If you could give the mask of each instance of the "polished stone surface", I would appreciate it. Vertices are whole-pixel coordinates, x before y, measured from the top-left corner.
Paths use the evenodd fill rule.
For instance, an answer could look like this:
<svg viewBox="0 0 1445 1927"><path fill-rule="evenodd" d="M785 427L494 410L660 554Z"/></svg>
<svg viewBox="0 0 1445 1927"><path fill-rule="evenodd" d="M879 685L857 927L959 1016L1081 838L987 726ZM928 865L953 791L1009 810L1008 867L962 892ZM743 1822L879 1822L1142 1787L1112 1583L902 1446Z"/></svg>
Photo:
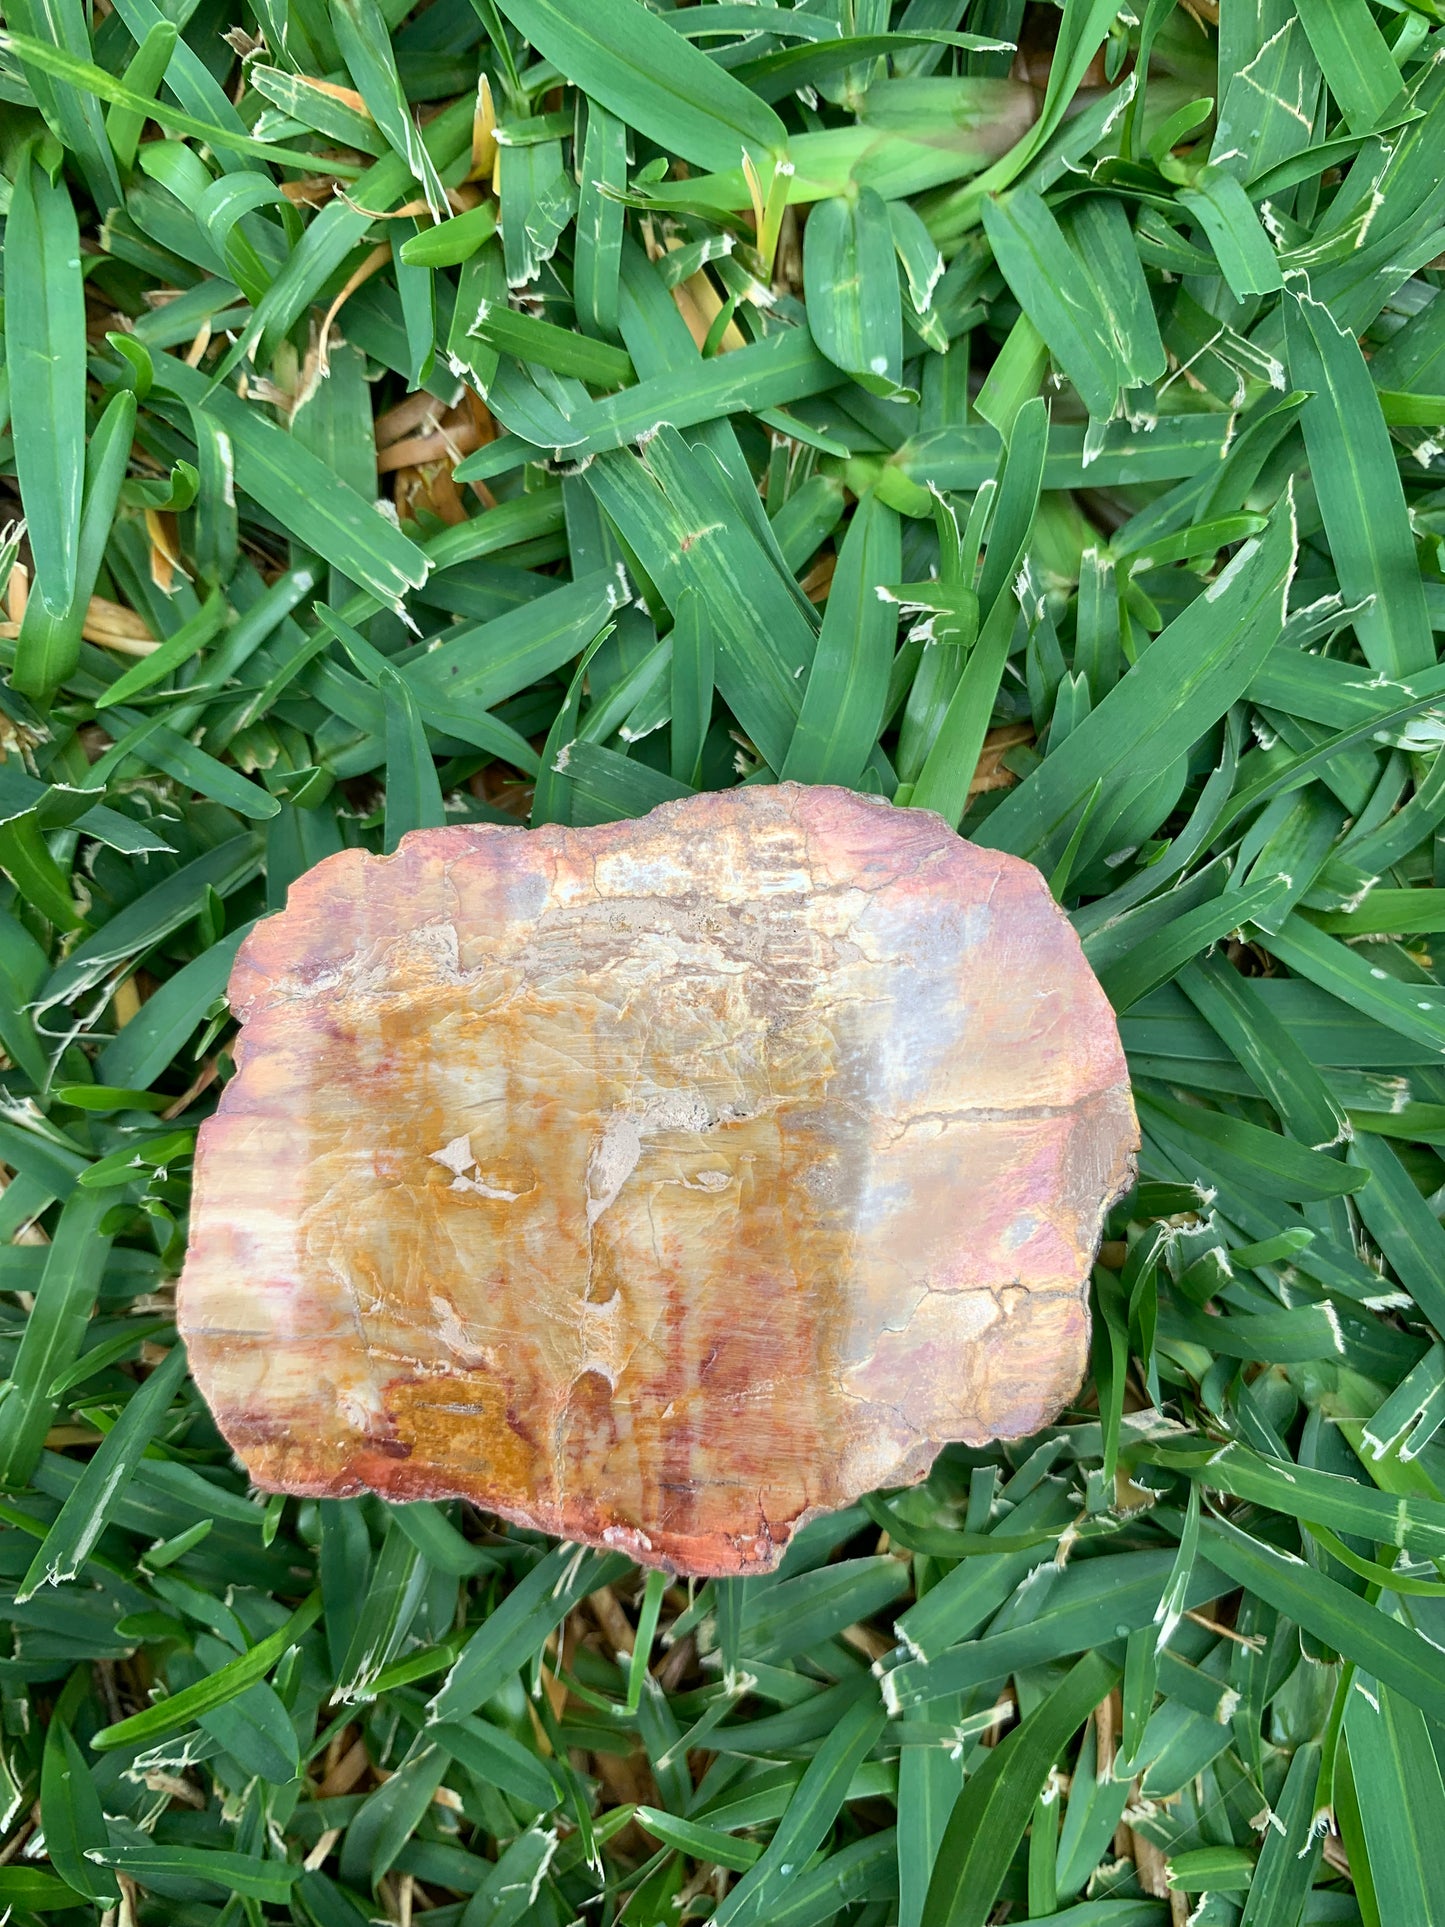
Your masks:
<svg viewBox="0 0 1445 1927"><path fill-rule="evenodd" d="M465 826L413 833L389 860L350 850L315 867L243 945L231 983L240 1069L202 1133L181 1320L199 1386L260 1487L312 1494L459 1495L534 1527L692 1573L770 1569L800 1520L873 1488L922 1478L942 1442L1025 1435L1050 1420L1079 1385L1087 1354L1086 1279L1107 1203L1127 1185L1137 1133L1115 1020L1070 928L1032 866L960 840L939 818L838 789L787 784L699 795L631 821L584 829Z"/></svg>

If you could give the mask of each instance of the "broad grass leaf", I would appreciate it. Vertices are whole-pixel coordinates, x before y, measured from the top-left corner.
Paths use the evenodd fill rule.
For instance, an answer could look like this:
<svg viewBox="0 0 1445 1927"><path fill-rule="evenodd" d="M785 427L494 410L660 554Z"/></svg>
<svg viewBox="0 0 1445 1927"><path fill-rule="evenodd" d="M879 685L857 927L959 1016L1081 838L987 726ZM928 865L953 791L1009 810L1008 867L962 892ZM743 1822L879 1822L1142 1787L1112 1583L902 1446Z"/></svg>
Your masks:
<svg viewBox="0 0 1445 1927"><path fill-rule="evenodd" d="M1356 340L1307 289L1295 284L1283 298L1291 376L1297 386L1314 391L1300 417L1341 591L1352 601L1370 601L1354 621L1367 660L1383 674L1400 678L1434 665L1435 653L1401 483L1374 386Z"/></svg>
<svg viewBox="0 0 1445 1927"><path fill-rule="evenodd" d="M234 836L180 868L127 905L91 936L84 939L49 977L38 995L41 1010L67 999L98 982L113 967L137 956L199 913L211 889L224 898L254 876L262 856L255 834L247 832Z"/></svg>
<svg viewBox="0 0 1445 1927"><path fill-rule="evenodd" d="M823 201L811 212L805 235L804 274L810 328L816 345L839 368L872 392L890 396L902 383L903 335L901 293L895 264L893 234L886 205L876 191L864 187L852 195Z"/></svg>
<svg viewBox="0 0 1445 1927"><path fill-rule="evenodd" d="M1016 572L1024 559L1038 503L1048 430L1047 410L1038 397L1018 410L1000 474L986 554L978 586L979 606L984 612L979 635L960 677L909 800L915 806L935 809L955 826L961 821L1007 657L1015 622Z"/></svg>
<svg viewBox="0 0 1445 1927"><path fill-rule="evenodd" d="M1235 40L1232 34L1221 33L1220 62L1220 109L1210 155L1211 164L1227 171L1244 183L1254 183L1305 147L1319 105L1320 71L1299 14L1263 38L1246 31Z"/></svg>
<svg viewBox="0 0 1445 1927"><path fill-rule="evenodd" d="M113 1507L140 1458L165 1421L168 1406L186 1373L185 1349L176 1342L164 1360L129 1399L122 1414L100 1444L48 1532L17 1591L16 1598L22 1602L43 1586L62 1584L76 1577L105 1529Z"/></svg>
<svg viewBox="0 0 1445 1927"><path fill-rule="evenodd" d="M1319 1775L1321 1749L1315 1741L1296 1747L1262 1843L1241 1919L1241 1927L1296 1927L1304 1918L1322 1846L1313 1802Z"/></svg>
<svg viewBox="0 0 1445 1927"><path fill-rule="evenodd" d="M59 1401L49 1391L57 1376L78 1356L111 1241L101 1228L114 1196L98 1190L78 1190L66 1203L47 1255L36 1312L27 1322L10 1372L10 1391L0 1406L0 1479L8 1486L24 1485L34 1470Z"/></svg>
<svg viewBox="0 0 1445 1927"><path fill-rule="evenodd" d="M1273 293L1283 286L1280 264L1250 200L1234 175L1211 165L1204 168L1193 186L1179 191L1178 199L1196 218L1212 246L1222 274L1236 300L1245 301L1252 295Z"/></svg>
<svg viewBox="0 0 1445 1927"><path fill-rule="evenodd" d="M370 1795L348 1827L340 1864L341 1877L357 1888L373 1886L386 1874L427 1811L450 1764L450 1754L429 1734L417 1740L390 1778Z"/></svg>
<svg viewBox="0 0 1445 1927"><path fill-rule="evenodd" d="M1434 1322L1445 1318L1445 1232L1391 1146L1377 1136L1359 1138L1349 1146L1350 1161L1369 1175L1355 1198L1363 1221L1393 1270L1424 1314Z"/></svg>
<svg viewBox="0 0 1445 1927"><path fill-rule="evenodd" d="M1109 325L1093 283L1043 199L1031 190L1017 189L1009 196L983 204L983 224L999 265L1021 307L1025 310L1092 416L1106 420L1113 414L1119 386L1119 363L1113 347ZM1059 262L1067 263L1060 280Z"/></svg>
<svg viewBox="0 0 1445 1927"><path fill-rule="evenodd" d="M1281 1551L1220 1519L1205 1519L1201 1531L1208 1558L1238 1584L1243 1585L1360 1667L1375 1674L1433 1718L1435 1707L1445 1707L1445 1697L1427 1640L1292 1554Z"/></svg>
<svg viewBox="0 0 1445 1927"><path fill-rule="evenodd" d="M25 61L78 93L89 95L158 122L174 132L199 139L221 151L223 158L244 156L307 168L317 164L317 157L300 150L251 138L246 134L228 97L215 84L198 56L181 40L173 49L167 77L178 98L190 97L199 111L174 105L85 59L55 45L5 28L2 45ZM129 11L137 18L141 38L163 15L140 0L127 0L117 13ZM325 162L328 171L348 179L355 171L349 163Z"/></svg>
<svg viewBox="0 0 1445 1927"><path fill-rule="evenodd" d="M1352 129L1363 134L1375 126L1398 104L1402 91L1401 76L1386 40L1364 0L1302 0L1298 15L1330 89Z"/></svg>
<svg viewBox="0 0 1445 1927"><path fill-rule="evenodd" d="M54 179L29 145L21 150L6 226L5 337L14 456L36 573L35 591L53 617L63 616L72 602L78 573L82 494L85 471L85 312L77 219L64 179ZM30 693L47 693L48 675L31 668L27 683Z"/></svg>
<svg viewBox="0 0 1445 1927"><path fill-rule="evenodd" d="M589 101L579 202L575 224L573 293L579 325L585 332L602 339L615 340L619 333L619 302L624 213L618 194L625 188L627 173L627 129L625 123L596 101Z"/></svg>
<svg viewBox="0 0 1445 1927"><path fill-rule="evenodd" d="M627 529L629 545L664 597L673 599L693 585L707 597L714 624L716 685L770 767L781 768L802 706L799 678L811 661L816 641L792 594L746 524L740 524L713 470L669 428L662 428L639 457L623 452L599 458L585 472L588 485L613 524Z"/></svg>
<svg viewBox="0 0 1445 1927"><path fill-rule="evenodd" d="M533 1828L522 1833L511 1841L462 1911L459 1927L511 1927L525 1919L540 1889L544 1877L556 1853L558 1838L556 1831Z"/></svg>
<svg viewBox="0 0 1445 1927"><path fill-rule="evenodd" d="M384 605L395 606L408 589L421 586L430 568L416 544L354 493L328 468L295 439L224 390L208 391L205 377L169 357L159 357L157 385L187 404L204 404L233 441L237 487L304 540L307 548L321 555L351 580L372 591Z"/></svg>
<svg viewBox="0 0 1445 1927"><path fill-rule="evenodd" d="M228 1703L269 1672L289 1649L320 1617L322 1606L319 1593L312 1593L279 1628L207 1678L97 1733L90 1744L97 1750L146 1744L181 1730L198 1717Z"/></svg>
<svg viewBox="0 0 1445 1927"><path fill-rule="evenodd" d="M630 1563L622 1555L598 1553L561 1545L546 1555L474 1633L429 1706L429 1719L440 1722L473 1712L519 1670L553 1627L560 1623L575 1602L620 1575Z"/></svg>
<svg viewBox="0 0 1445 1927"><path fill-rule="evenodd" d="M1261 946L1296 973L1373 1020L1445 1056L1445 1003L1428 993L1431 987L1410 984L1378 972L1359 951L1320 930L1307 919L1295 913L1278 929L1256 933Z"/></svg>
<svg viewBox="0 0 1445 1927"><path fill-rule="evenodd" d="M1070 735L1064 745L1008 795L980 829L977 840L1049 866L1058 859L1078 812L1098 781L1105 785L1087 843L1106 850L1109 829L1150 774L1180 754L1238 698L1279 636L1296 553L1292 508L1278 509L1267 533L1245 544L1206 594L1191 602L1128 673Z"/></svg>
<svg viewBox="0 0 1445 1927"><path fill-rule="evenodd" d="M105 1854L106 1862L144 1884L149 1878L163 1882L168 1878L185 1882L198 1881L225 1895L236 1895L255 1901L284 1905L302 1872L299 1864L213 1848L159 1845L110 1847Z"/></svg>
<svg viewBox="0 0 1445 1927"><path fill-rule="evenodd" d="M370 115L420 186L436 220L444 219L448 209L445 193L433 162L412 119L390 41L387 19L378 0L334 0L330 19L343 58Z"/></svg>
<svg viewBox="0 0 1445 1927"><path fill-rule="evenodd" d="M946 1826L922 1915L922 1927L984 1927L1004 1878L1012 1854L1031 1818L1034 1802L1065 1743L1117 1680L1120 1670L1096 1652L1078 1661L1052 1693L994 1749L961 1793Z"/></svg>
<svg viewBox="0 0 1445 1927"><path fill-rule="evenodd" d="M1031 1614L1020 1613L1008 1628L956 1646L931 1660L910 1659L885 1673L885 1698L893 1712L924 1704L937 1695L977 1687L1015 1669L1051 1662L1096 1648L1121 1648L1131 1632L1151 1624L1176 1562L1173 1551L1158 1548L1130 1553L1103 1553L1071 1563L1062 1575L1042 1574L1048 1582L1029 1595ZM1195 1562L1186 1586L1191 1604L1210 1598L1209 1586L1219 1584L1219 1573L1200 1560Z"/></svg>
<svg viewBox="0 0 1445 1927"><path fill-rule="evenodd" d="M956 240L977 223L988 196L996 194L1016 181L1056 132L1083 77L1103 41L1112 18L1108 0L1065 0L1056 46L1037 120L1021 138L974 182L939 199L927 216L937 241Z"/></svg>
<svg viewBox="0 0 1445 1927"><path fill-rule="evenodd" d="M75 1909L78 1891L61 1879L37 1867L7 1865L0 1868L0 1905L40 1913Z"/></svg>
<svg viewBox="0 0 1445 1927"><path fill-rule="evenodd" d="M64 610L51 611L43 595L30 597L16 638L16 658L12 680L16 688L45 699L74 672L80 659L84 623L125 479L137 417L136 397L126 391L112 397L90 438L85 454L85 483L81 505L74 572ZM64 444L63 426L56 443Z"/></svg>
<svg viewBox="0 0 1445 1927"><path fill-rule="evenodd" d="M874 496L864 498L851 522L839 554L801 712L780 774L784 780L857 784L880 732L897 627L897 606L879 592L898 577L902 567L899 517Z"/></svg>
<svg viewBox="0 0 1445 1927"><path fill-rule="evenodd" d="M1438 1911L1438 1894L1433 1868L1438 1829L1445 1824L1445 1791L1426 1716L1410 1700L1364 1671L1358 1671L1350 1684L1345 1721L1346 1739L1373 1889L1382 1920L1429 1919Z"/></svg>
<svg viewBox="0 0 1445 1927"><path fill-rule="evenodd" d="M48 1728L44 1744L40 1800L47 1854L52 1864L75 1892L104 1906L118 1904L120 1889L111 1872L91 1858L93 1851L107 1849L109 1842L100 1796L91 1779L85 1757L65 1723L57 1717Z"/></svg>
<svg viewBox="0 0 1445 1927"><path fill-rule="evenodd" d="M882 1707L868 1696L851 1706L816 1750L765 1852L731 1889L714 1917L721 1927L749 1927L749 1923L774 1921L778 1904L787 1895L792 1878L821 1843L845 1799L855 1769L881 1734L885 1717Z"/></svg>
<svg viewBox="0 0 1445 1927"><path fill-rule="evenodd" d="M594 0L582 14L556 0L499 0L503 11L564 77L622 121L661 146L707 168L732 168L741 146L759 159L784 156L788 139L782 123L768 105L642 5L640 0Z"/></svg>

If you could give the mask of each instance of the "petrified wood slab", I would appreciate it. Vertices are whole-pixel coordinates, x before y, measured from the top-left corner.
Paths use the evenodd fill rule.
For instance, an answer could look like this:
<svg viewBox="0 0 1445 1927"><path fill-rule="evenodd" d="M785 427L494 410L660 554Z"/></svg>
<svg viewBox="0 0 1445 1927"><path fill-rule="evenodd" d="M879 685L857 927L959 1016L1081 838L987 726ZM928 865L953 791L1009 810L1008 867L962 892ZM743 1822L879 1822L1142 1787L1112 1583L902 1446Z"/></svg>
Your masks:
<svg viewBox="0 0 1445 1927"><path fill-rule="evenodd" d="M305 1494L381 1493L394 1500L461 1495L514 1520L688 1573L770 1569L799 1521L877 1486L921 1479L942 1442L1024 1435L1048 1421L1079 1384L1086 1356L1085 1282L1106 1206L1127 1185L1137 1133L1115 1021L1069 926L1031 865L961 841L939 818L840 790L783 785L698 795L634 821L578 830L459 827L413 833L390 860L350 850L318 865L243 945L231 983L241 1068L203 1132L180 1317L198 1382L259 1486Z"/></svg>

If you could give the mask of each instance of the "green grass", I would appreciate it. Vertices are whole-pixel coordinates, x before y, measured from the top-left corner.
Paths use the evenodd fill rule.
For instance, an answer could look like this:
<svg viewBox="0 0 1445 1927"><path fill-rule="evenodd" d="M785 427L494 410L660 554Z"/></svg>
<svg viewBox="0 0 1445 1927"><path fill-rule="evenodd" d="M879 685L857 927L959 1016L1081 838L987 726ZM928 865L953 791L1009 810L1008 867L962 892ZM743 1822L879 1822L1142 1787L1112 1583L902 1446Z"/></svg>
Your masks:
<svg viewBox="0 0 1445 1927"><path fill-rule="evenodd" d="M1445 925L1445 294L1445 11L1433 0L1225 0L1212 4L911 0L647 10L636 0L190 0L8 1L0 44L0 212L5 218L0 504L8 601L0 692L0 1349L0 1903L17 1922L346 1927L362 1923L950 1927L1054 1920L1068 1927L1439 1927L1445 1814L1445 996L1434 952ZM1114 1214L1095 1276L1092 1379L1054 1427L1017 1447L944 1451L929 1481L810 1525L772 1579L673 1585L461 1508L252 1495L185 1373L172 1319L195 1131L232 1071L225 979L239 940L325 854L444 821L604 822L693 790L779 776L863 787L1042 867L1120 1014L1145 1138L1139 1186ZM1021 37L1034 93L1007 78Z"/></svg>

